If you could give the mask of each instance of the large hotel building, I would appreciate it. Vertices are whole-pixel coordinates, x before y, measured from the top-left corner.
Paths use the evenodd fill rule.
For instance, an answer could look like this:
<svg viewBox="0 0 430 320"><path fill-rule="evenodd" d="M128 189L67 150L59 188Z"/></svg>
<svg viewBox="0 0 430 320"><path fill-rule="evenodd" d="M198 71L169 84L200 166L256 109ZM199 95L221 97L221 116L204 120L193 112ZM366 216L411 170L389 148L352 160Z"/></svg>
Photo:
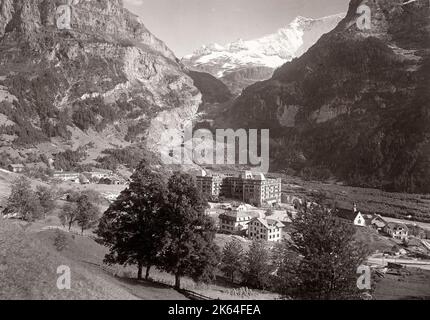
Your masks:
<svg viewBox="0 0 430 320"><path fill-rule="evenodd" d="M261 173L255 173L247 171L238 176L225 176L215 175L209 176L204 173L196 177L197 185L203 194L209 197L217 197L222 196L227 198L236 199L259 207L281 203L282 184L281 179L275 179L267 178Z"/></svg>

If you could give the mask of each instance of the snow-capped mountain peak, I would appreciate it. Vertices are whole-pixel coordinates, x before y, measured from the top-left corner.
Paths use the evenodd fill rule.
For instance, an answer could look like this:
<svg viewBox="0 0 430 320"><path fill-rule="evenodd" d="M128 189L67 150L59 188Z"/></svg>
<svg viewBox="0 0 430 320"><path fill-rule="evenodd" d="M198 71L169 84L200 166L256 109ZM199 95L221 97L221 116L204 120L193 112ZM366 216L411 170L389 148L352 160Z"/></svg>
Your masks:
<svg viewBox="0 0 430 320"><path fill-rule="evenodd" d="M240 39L234 42L224 45L216 44L204 45L192 54L184 57L182 62L190 68L195 70L207 72L220 79L229 75L233 72L247 68L267 68L273 70L293 59L300 56L305 52L324 34L334 29L339 22L345 17L345 13L336 15L315 19L300 16L296 18L286 27L280 29L276 32L257 39L249 40ZM269 77L272 75L266 71L263 77ZM257 77L257 81L262 80Z"/></svg>

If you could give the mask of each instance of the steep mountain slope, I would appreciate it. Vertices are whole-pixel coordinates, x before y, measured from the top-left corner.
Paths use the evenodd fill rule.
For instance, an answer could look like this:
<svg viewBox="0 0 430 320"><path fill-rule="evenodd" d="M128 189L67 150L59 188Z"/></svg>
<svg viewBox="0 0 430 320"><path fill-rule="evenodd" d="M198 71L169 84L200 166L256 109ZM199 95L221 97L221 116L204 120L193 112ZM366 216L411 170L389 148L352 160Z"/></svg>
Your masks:
<svg viewBox="0 0 430 320"><path fill-rule="evenodd" d="M430 20L429 1L419 0L412 2L400 0L386 0L364 1L371 8L371 29L358 28L356 11L362 0L352 0L346 17L335 30L324 36L304 55L278 69L270 80L256 84L246 89L219 125L247 128L270 128L272 141L271 152L274 168L292 168L312 178L327 176L331 173L355 185L367 185L401 191L416 192L430 192Z"/></svg>
<svg viewBox="0 0 430 320"><path fill-rule="evenodd" d="M318 19L312 19L301 17L296 18L288 27L280 29L275 33L258 39L246 41L241 40L222 46L218 44L212 44L201 48L190 55L183 58L182 62L189 67L199 71L207 72L220 79L228 86L233 93L238 94L246 87L258 81L269 79L272 75L274 70L288 61L303 54L324 34L332 30L341 20L346 14L340 14Z"/></svg>
<svg viewBox="0 0 430 320"><path fill-rule="evenodd" d="M187 73L193 80L195 86L199 89L202 94L202 101L204 104L223 103L232 100L233 96L228 87L224 83L208 73L189 70Z"/></svg>
<svg viewBox="0 0 430 320"><path fill-rule="evenodd" d="M161 130L168 129L179 130L183 122L194 116L201 102L201 95L191 79L165 44L150 33L138 18L123 8L122 0L78 0L72 5L71 30L58 30L56 7L68 1L32 0L0 0L0 146L2 150L10 150L22 146L25 153L31 145L36 147L31 151L37 153L43 143L49 152L64 149L78 141L84 141L91 148L97 148L100 141L104 141L112 147L143 141L151 150L157 150Z"/></svg>

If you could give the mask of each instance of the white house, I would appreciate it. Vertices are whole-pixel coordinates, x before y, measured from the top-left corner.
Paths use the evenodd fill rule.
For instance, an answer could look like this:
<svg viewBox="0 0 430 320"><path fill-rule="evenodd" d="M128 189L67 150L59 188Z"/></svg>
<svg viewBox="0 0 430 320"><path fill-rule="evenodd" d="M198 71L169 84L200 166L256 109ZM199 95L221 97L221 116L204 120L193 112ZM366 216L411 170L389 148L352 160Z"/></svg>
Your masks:
<svg viewBox="0 0 430 320"><path fill-rule="evenodd" d="M248 227L248 235L249 239L254 240L262 240L272 242L278 242L282 240L282 232L285 225L281 222L274 219L270 219L256 218L249 222Z"/></svg>
<svg viewBox="0 0 430 320"><path fill-rule="evenodd" d="M354 220L354 224L355 226L364 227L372 227L379 231L382 231L387 223L385 221L380 215L374 214L364 214L360 212L358 212Z"/></svg>
<svg viewBox="0 0 430 320"><path fill-rule="evenodd" d="M357 226L364 227L369 226L369 215L365 215L360 212L358 212L357 215L354 220L354 225Z"/></svg>
<svg viewBox="0 0 430 320"><path fill-rule="evenodd" d="M406 225L397 223L389 223L384 227L384 232L391 237L398 240L408 240L409 234L409 229Z"/></svg>

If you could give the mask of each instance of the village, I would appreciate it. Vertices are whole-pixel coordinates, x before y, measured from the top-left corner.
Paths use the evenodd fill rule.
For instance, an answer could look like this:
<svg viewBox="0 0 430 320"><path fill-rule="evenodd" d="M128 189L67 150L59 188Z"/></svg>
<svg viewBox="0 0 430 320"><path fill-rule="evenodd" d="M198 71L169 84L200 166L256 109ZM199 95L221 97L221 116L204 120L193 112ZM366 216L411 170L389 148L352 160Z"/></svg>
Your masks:
<svg viewBox="0 0 430 320"><path fill-rule="evenodd" d="M255 241L263 243L270 251L282 243L290 242L295 231L294 222L303 207L318 205L319 200L305 197L289 184L287 178L277 174L266 174L250 171L214 172L201 169L189 173L194 179L196 187L207 201L206 215L213 219L216 229L215 243L222 249L229 243L237 241L247 251ZM405 220L393 218L362 210L360 204L350 203L350 209L331 208L329 212L341 222L353 226L356 231L355 239L369 246L369 254L365 263L376 277L393 282L402 279L413 270L421 270L426 273L430 268L430 227L427 223L415 222L411 219ZM131 180L112 171L101 169L95 169L84 172L53 171L45 184L56 188L62 195L57 200L61 206L66 206L74 192L94 191L104 199L99 205L101 212L117 199L122 190L126 189ZM36 225L43 230L61 230L65 232L80 235L80 231L59 226L52 217L48 217L45 222L40 222ZM28 175L27 165L14 164L0 170L16 178ZM14 220L20 218L13 214L2 216ZM92 231L88 230L85 234L92 237Z"/></svg>
<svg viewBox="0 0 430 320"><path fill-rule="evenodd" d="M209 201L210 207L207 212L216 219L219 233L237 236L250 240L260 239L269 242L278 242L288 238L291 231L291 225L299 206L303 204L303 200L297 197L283 197L282 186L282 179L267 177L263 174L246 171L236 176L231 174L221 175L211 175L203 170L196 178L197 186L206 197L215 201ZM353 224L358 229L365 228L381 236L392 240L394 244L402 245L408 243L413 244L419 242L415 247L420 248L419 252L426 253L425 249L430 250L430 244L425 240L426 232L410 222L409 228L406 222L397 222L389 218L385 218L378 214L360 212L356 204L351 204L351 210L336 210L335 214L342 221ZM405 254L405 249L398 252Z"/></svg>
<svg viewBox="0 0 430 320"><path fill-rule="evenodd" d="M202 169L190 173L195 177L196 186L208 201L209 206L206 213L214 219L219 235L244 241L259 240L274 243L289 239L293 231L292 224L300 206L304 204L305 200L288 192L283 192L283 179L257 172L250 171L222 173L213 173ZM430 242L427 230L410 221L405 221L384 217L379 214L362 212L356 204L351 204L351 210L336 210L335 215L344 222L353 224L359 230L366 230L391 241L395 250L390 250L383 253L395 256L430 256ZM69 185L93 187L101 185L112 186L112 191L103 192L104 198L109 202L113 202L118 196L121 190L127 187L129 180L110 170L98 169L93 171L79 172L53 171L51 182L61 183ZM11 164L6 169L10 172L17 174L23 174L27 168L24 164ZM380 251L373 254L381 254Z"/></svg>
<svg viewBox="0 0 430 320"><path fill-rule="evenodd" d="M81 172L66 171L62 170L56 171L53 166L51 160L49 165L50 173L49 175L45 175L44 178L51 184L61 184L65 187L69 186L78 189L85 186L89 188L100 189L104 198L111 203L116 199L120 192L129 183L128 179L110 170L98 168L94 170ZM14 174L23 174L31 177L31 170L39 170L46 167L45 164L9 164L4 170L5 170Z"/></svg>

